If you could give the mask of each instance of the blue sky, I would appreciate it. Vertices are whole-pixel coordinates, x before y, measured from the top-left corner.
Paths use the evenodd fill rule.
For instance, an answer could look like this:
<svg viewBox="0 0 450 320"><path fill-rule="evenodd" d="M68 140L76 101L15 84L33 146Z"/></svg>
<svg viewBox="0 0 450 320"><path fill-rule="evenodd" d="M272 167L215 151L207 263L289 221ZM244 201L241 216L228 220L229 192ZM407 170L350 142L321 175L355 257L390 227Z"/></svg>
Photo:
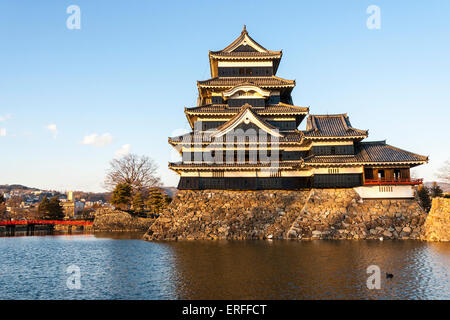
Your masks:
<svg viewBox="0 0 450 320"><path fill-rule="evenodd" d="M283 59L276 75L298 81L293 93L294 104L310 107L310 112L315 114L347 112L354 127L369 130L369 140L386 140L389 144L430 157L430 163L416 169L415 174L430 181L435 180L436 170L449 158L450 80L450 1L443 1L289 1L80 1L23 1L3 0L0 7L0 184L18 183L47 189L100 191L108 163L124 145L129 145L131 152L151 156L159 166L159 173L165 185L176 186L179 177L167 169L167 162L175 159L166 139L189 127L182 108L194 106L197 98L196 80L209 79L208 50L221 50L237 37L245 23L251 36L268 49L276 50L283 49ZM67 7L74 4L81 8L81 30L70 30L66 27ZM366 26L368 5L377 5L381 10L381 30L369 30Z"/></svg>

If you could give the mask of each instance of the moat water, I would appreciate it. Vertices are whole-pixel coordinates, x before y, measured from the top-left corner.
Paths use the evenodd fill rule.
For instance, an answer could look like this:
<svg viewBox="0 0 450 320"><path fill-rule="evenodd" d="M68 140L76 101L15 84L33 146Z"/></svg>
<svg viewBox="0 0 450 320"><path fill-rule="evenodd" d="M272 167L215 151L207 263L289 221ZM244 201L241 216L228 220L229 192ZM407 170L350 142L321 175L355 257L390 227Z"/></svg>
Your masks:
<svg viewBox="0 0 450 320"><path fill-rule="evenodd" d="M312 241L305 242L287 241L239 241L152 243L139 240L140 235L130 234L93 234L82 235L41 236L0 238L0 299L450 299L449 267L450 263L450 244L413 241ZM382 273L380 289L368 289L366 283L368 276L367 267L371 265L378 265ZM79 267L79 279L76 273L67 272L70 265ZM392 279L386 279L385 272L395 275ZM81 284L78 290L76 284Z"/></svg>

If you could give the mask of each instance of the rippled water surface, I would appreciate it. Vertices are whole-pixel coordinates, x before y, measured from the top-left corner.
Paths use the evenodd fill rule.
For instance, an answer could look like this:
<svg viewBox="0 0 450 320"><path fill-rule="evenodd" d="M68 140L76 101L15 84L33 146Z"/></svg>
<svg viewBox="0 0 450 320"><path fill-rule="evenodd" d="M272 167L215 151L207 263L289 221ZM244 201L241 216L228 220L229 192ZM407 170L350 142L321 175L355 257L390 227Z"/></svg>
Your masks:
<svg viewBox="0 0 450 320"><path fill-rule="evenodd" d="M298 242L290 241L202 242L151 243L140 240L134 235L96 234L98 235L45 236L0 238L0 299L450 299L449 269L450 257L450 244L409 241L323 241ZM369 265L378 265L383 273L380 290L368 290L366 284L367 277L366 270ZM71 265L77 265L81 271L81 290L69 289L66 283L69 275L66 268ZM394 279L386 279L385 272L394 273Z"/></svg>

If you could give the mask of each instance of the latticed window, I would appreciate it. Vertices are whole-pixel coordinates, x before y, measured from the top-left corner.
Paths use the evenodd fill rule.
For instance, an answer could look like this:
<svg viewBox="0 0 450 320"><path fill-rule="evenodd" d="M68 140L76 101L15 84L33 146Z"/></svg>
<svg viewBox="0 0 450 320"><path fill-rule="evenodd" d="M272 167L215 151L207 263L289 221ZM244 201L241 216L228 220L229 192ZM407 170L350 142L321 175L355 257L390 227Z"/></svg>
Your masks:
<svg viewBox="0 0 450 320"><path fill-rule="evenodd" d="M270 176L271 177L281 177L281 171L277 170L278 171L271 171Z"/></svg>
<svg viewBox="0 0 450 320"><path fill-rule="evenodd" d="M224 171L213 171L213 177L216 178L220 178L224 177Z"/></svg>

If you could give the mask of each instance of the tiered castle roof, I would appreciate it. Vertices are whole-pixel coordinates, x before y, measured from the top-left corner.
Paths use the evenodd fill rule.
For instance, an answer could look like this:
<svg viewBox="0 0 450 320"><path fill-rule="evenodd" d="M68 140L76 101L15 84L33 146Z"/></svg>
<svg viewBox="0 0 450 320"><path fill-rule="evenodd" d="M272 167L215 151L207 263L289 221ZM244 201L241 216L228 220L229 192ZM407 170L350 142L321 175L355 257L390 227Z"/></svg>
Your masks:
<svg viewBox="0 0 450 320"><path fill-rule="evenodd" d="M368 135L368 130L362 130L353 127L347 114L319 115L309 115L309 108L292 105L291 91L296 85L295 80L290 80L275 76L282 56L282 51L274 51L266 49L250 37L245 26L238 38L222 50L209 52L211 79L196 82L199 92L199 105L183 110L192 128L195 128L195 122L209 121L210 125L196 131L176 137L169 138L169 143L177 148L181 154L184 147L188 150L193 149L192 144L200 144L202 148L209 149L217 145L236 145L235 141L228 142L220 138L226 135L228 131L239 128L251 128L260 129L268 133L268 141L276 138L280 145L280 151L288 145L290 152L298 152L302 154L299 160L281 160L279 165L283 168L295 168L307 166L315 167L335 165L340 166L373 165L389 164L395 166L406 165L410 167L427 162L429 158L388 145L385 141L369 142L362 142ZM260 163L253 164L229 163L217 164L187 162L170 163L171 168L175 170L199 169L203 170L225 167L231 170L267 166ZM330 147L339 145L349 148L351 154L315 154L312 149L316 146L322 147L326 145ZM298 130L298 125L308 116L305 131ZM252 69L250 73L240 72L240 68L252 68L252 65L262 69ZM247 140L243 142L247 145L253 142ZM252 106L252 99L259 102ZM231 72L232 76L222 76ZM244 104L240 101L251 101ZM267 71L263 66L269 66ZM234 99L234 104L228 103Z"/></svg>

